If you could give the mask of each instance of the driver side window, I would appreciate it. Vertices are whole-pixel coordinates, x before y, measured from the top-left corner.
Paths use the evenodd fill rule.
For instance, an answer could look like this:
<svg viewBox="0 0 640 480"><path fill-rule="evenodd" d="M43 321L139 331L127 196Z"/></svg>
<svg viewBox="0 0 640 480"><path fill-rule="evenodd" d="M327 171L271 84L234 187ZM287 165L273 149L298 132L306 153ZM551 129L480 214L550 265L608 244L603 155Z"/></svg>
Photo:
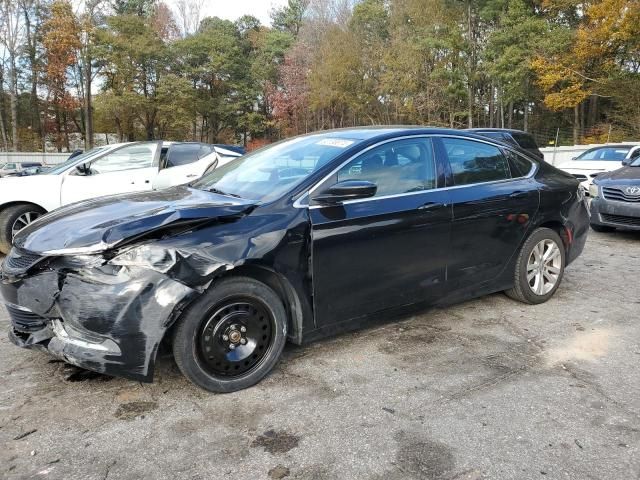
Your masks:
<svg viewBox="0 0 640 480"><path fill-rule="evenodd" d="M428 190L436 188L436 171L431 140L427 138L418 138L400 140L383 144L361 155L340 169L337 173L337 182L348 180L362 180L369 181L377 185L376 197Z"/></svg>
<svg viewBox="0 0 640 480"><path fill-rule="evenodd" d="M152 167L157 144L153 143L148 144L136 144L124 147L119 149L114 152L97 159L90 164L90 171L92 175L135 169Z"/></svg>

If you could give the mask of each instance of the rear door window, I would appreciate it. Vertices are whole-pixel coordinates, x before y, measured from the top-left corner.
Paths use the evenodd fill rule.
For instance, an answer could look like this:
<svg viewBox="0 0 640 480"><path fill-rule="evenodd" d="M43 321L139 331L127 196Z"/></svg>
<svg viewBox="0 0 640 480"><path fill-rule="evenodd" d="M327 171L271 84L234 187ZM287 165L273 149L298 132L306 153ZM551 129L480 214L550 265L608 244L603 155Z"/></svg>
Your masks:
<svg viewBox="0 0 640 480"><path fill-rule="evenodd" d="M169 147L166 160L166 168L190 164L205 156L213 151L213 148L207 145L194 143L195 144L176 144Z"/></svg>
<svg viewBox="0 0 640 480"><path fill-rule="evenodd" d="M444 137L442 141L447 154L455 185L465 185L510 179L511 175L508 160L498 147L472 140Z"/></svg>

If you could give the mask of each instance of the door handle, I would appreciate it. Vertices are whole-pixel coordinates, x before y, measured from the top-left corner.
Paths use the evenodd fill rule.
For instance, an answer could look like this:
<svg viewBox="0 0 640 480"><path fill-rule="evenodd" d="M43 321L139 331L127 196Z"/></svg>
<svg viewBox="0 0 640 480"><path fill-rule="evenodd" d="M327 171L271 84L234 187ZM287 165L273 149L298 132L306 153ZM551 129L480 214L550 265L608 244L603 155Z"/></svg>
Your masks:
<svg viewBox="0 0 640 480"><path fill-rule="evenodd" d="M190 174L185 176L187 177L185 178L191 178L199 176L196 174Z"/></svg>
<svg viewBox="0 0 640 480"><path fill-rule="evenodd" d="M518 191L511 193L509 196L509 198L518 199L522 199L527 197L527 192L519 191Z"/></svg>
<svg viewBox="0 0 640 480"><path fill-rule="evenodd" d="M442 208L446 207L446 204L445 204L438 202L429 202L417 208L420 210L425 211L433 211Z"/></svg>
<svg viewBox="0 0 640 480"><path fill-rule="evenodd" d="M150 180L146 179L148 180L144 180L146 181L143 183L148 184L150 183Z"/></svg>

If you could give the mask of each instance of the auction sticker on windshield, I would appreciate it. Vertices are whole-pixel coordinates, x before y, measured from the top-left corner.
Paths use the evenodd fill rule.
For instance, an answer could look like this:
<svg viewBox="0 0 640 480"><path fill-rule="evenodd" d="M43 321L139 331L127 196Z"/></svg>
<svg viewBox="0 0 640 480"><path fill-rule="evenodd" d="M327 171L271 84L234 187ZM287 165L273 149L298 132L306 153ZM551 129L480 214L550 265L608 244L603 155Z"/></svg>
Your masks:
<svg viewBox="0 0 640 480"><path fill-rule="evenodd" d="M339 139L335 139L327 138L329 139L324 139L317 142L317 145L337 147L340 148L344 148L348 147L354 143L355 142L351 140Z"/></svg>

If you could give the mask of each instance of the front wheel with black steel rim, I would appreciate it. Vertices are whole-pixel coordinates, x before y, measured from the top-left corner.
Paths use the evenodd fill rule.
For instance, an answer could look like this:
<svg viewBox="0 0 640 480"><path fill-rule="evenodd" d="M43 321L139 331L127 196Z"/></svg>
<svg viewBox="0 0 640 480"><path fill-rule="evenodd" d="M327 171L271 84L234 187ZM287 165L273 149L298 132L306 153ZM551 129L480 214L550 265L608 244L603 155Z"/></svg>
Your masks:
<svg viewBox="0 0 640 480"><path fill-rule="evenodd" d="M11 248L15 235L21 230L41 216L46 212L34 205L26 204L18 204L6 208L0 212L0 253L7 254Z"/></svg>
<svg viewBox="0 0 640 480"><path fill-rule="evenodd" d="M541 304L551 298L561 283L565 268L566 256L563 242L557 232L548 228L537 228L525 242L518 256L514 274L514 287L504 292L511 298L530 304Z"/></svg>
<svg viewBox="0 0 640 480"><path fill-rule="evenodd" d="M200 298L185 311L176 327L173 340L173 350L176 363L183 374L196 385L213 392L231 392L247 388L257 383L268 374L277 363L286 341L287 318L285 308L277 294L269 286L250 278L239 277L225 279L215 284Z"/></svg>

